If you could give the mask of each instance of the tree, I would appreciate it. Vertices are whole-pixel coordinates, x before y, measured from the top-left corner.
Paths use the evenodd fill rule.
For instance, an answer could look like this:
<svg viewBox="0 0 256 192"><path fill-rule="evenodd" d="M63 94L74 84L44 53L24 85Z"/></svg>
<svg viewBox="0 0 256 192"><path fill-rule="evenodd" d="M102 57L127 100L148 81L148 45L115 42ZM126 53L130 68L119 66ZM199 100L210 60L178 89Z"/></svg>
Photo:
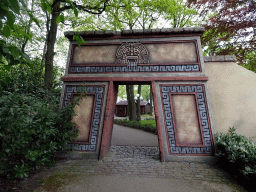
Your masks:
<svg viewBox="0 0 256 192"><path fill-rule="evenodd" d="M126 89L125 85L119 85L118 88L118 97L120 97L122 99L127 98Z"/></svg>
<svg viewBox="0 0 256 192"><path fill-rule="evenodd" d="M139 98L137 98L137 121L140 121L141 120L140 115L141 114L140 109L140 104L141 90L142 85L138 85L138 92Z"/></svg>
<svg viewBox="0 0 256 192"><path fill-rule="evenodd" d="M256 19L256 2L253 0L243 0L245 1L237 0L203 0L195 1L195 0L191 2L191 5L195 5L200 11L200 16L209 15L209 20L201 24L206 28L206 31L202 37L202 43L206 48L206 53L212 55L229 54L227 55L235 54L238 60L241 65L250 65L246 68L255 69L256 67L255 61L256 41L255 35Z"/></svg>
<svg viewBox="0 0 256 192"><path fill-rule="evenodd" d="M51 90L53 73L53 65L54 51L54 47L56 39L57 31L58 24L61 22L64 22L65 18L63 12L67 10L73 10L76 17L78 17L78 10L86 12L92 14L100 14L105 10L108 0L89 1L83 0L79 1L79 3L75 2L77 1L65 0L54 0L50 2L46 0L42 0L41 3L42 8L45 12L47 16L47 35L46 42L45 65L45 87L49 90ZM74 40L78 40L78 43L81 43L81 39L79 42L79 38L80 37L74 36Z"/></svg>
<svg viewBox="0 0 256 192"><path fill-rule="evenodd" d="M161 14L163 19L167 22L168 22L171 27L176 28L190 26L195 26L198 24L194 22L196 21L192 21L193 17L195 17L197 14L197 10L194 8L187 6L189 5L187 1L181 0L158 0L154 1L154 6L157 11Z"/></svg>

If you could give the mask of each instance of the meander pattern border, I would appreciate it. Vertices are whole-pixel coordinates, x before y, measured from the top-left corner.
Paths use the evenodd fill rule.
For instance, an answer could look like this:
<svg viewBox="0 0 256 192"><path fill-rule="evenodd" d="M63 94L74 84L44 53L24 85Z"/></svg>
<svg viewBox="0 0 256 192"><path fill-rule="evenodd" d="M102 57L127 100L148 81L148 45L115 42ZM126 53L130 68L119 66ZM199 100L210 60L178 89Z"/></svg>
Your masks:
<svg viewBox="0 0 256 192"><path fill-rule="evenodd" d="M100 119L102 111L103 99L104 95L104 90L105 90L103 86L87 86L89 87L78 85L67 85L66 87L64 101L64 107L68 105L71 101L73 92L74 93L95 93L96 95L95 99L96 99L95 105L94 107L94 111L92 123L91 137L90 138L89 144L68 144L69 148L73 147L74 145L74 149L78 151L96 151L96 147L98 138L100 122Z"/></svg>
<svg viewBox="0 0 256 192"><path fill-rule="evenodd" d="M199 64L186 64L184 65L170 65L166 66L162 65L144 66L131 67L127 66L113 66L115 67L109 66L102 66L98 67L94 66L93 67L77 66L71 66L70 69L69 73L102 73L121 72L199 72L200 70Z"/></svg>
<svg viewBox="0 0 256 192"><path fill-rule="evenodd" d="M212 139L210 131L207 107L206 106L206 101L204 91L204 85L179 85L161 86L160 84L161 88L162 99L164 110L165 123L168 135L169 148L169 152L172 154L196 154L200 155L205 154L209 155L213 153ZM197 106L199 110L201 125L203 134L202 134L204 142L204 147L177 147L176 145L174 128L170 103L169 93L195 93L198 102L198 106Z"/></svg>

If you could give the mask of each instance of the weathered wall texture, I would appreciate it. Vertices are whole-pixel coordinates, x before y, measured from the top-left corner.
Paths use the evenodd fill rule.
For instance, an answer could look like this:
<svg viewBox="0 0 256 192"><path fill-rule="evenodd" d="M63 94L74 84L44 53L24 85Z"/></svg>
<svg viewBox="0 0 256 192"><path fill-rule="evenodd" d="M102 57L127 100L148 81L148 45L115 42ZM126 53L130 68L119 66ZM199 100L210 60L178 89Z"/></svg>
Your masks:
<svg viewBox="0 0 256 192"><path fill-rule="evenodd" d="M177 126L174 126L176 134L177 140L177 145L181 146L192 145L202 145L202 140L200 130L200 126L199 125L196 99L194 94L178 95L180 94L170 94L171 101L173 106L173 114L175 123L173 123Z"/></svg>
<svg viewBox="0 0 256 192"><path fill-rule="evenodd" d="M195 42L187 41L181 42L174 42L162 43L158 44L154 43L144 45L147 49L149 53L150 63L196 63L197 61L197 57L196 46ZM112 64L116 63L116 53L118 48L120 47L121 43L114 45L103 44L105 45L75 46L74 48L72 60L72 64L75 65L87 64L91 65L104 64ZM143 51L140 47L136 47L133 55L138 57L138 51ZM129 49L125 45L121 52L128 52Z"/></svg>
<svg viewBox="0 0 256 192"><path fill-rule="evenodd" d="M222 132L226 133L230 127L236 127L237 133L242 134L248 137L255 137L253 141L256 141L256 73L248 70L238 65L234 62L222 62L205 62L205 70L206 74L209 78L208 84L215 126L216 128L216 132Z"/></svg>

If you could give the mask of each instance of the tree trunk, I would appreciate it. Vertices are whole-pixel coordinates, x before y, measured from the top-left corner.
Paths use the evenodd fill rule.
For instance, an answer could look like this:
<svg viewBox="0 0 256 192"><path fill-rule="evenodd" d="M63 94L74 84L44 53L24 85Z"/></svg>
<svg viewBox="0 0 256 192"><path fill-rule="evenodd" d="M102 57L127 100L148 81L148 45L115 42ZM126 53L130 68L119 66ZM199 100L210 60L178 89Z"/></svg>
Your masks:
<svg viewBox="0 0 256 192"><path fill-rule="evenodd" d="M128 107L127 105L129 120L135 121L136 119L136 109L134 97L134 92L133 85L126 85L126 89L127 95Z"/></svg>
<svg viewBox="0 0 256 192"><path fill-rule="evenodd" d="M138 85L138 91L139 97L137 103L137 115L138 113L137 121L140 121L141 120L140 115L141 114L140 109L140 104L141 90L141 85Z"/></svg>
<svg viewBox="0 0 256 192"><path fill-rule="evenodd" d="M57 25L56 20L59 15L58 9L60 8L60 2L57 2L54 6L52 12L51 24L49 33L48 33L46 41L47 41L47 50L45 56L45 80L44 78L45 84L45 88L50 91L51 91L52 87L53 69L54 50L55 40L56 42L57 29Z"/></svg>
<svg viewBox="0 0 256 192"><path fill-rule="evenodd" d="M150 85L150 114L148 115L152 116L153 109L153 105L152 92L152 85Z"/></svg>

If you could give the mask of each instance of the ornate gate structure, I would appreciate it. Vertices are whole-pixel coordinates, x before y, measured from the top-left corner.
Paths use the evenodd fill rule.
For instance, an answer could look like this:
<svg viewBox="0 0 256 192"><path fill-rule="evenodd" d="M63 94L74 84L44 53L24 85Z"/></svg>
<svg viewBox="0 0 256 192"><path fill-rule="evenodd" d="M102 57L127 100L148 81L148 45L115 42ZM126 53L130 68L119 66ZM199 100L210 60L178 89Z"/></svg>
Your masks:
<svg viewBox="0 0 256 192"><path fill-rule="evenodd" d="M70 46L65 76L61 79L64 81L62 100L62 107L64 107L77 96L82 93L86 93L81 102L75 109L78 115L74 120L79 126L79 133L77 141L71 144L75 147L76 155L83 155L101 159L106 155L110 148L118 87L121 84L151 84L153 93L155 115L157 127L161 161L172 161L187 160L208 161L213 154L214 150L212 114L209 102L207 82L208 78L205 75L204 64L200 41L200 37L205 29L201 28L179 28L176 29L125 30L121 32L113 31L98 31L82 32L78 33L85 39L86 44L79 46L73 40L73 36L76 32L66 32L65 35L70 41Z"/></svg>

